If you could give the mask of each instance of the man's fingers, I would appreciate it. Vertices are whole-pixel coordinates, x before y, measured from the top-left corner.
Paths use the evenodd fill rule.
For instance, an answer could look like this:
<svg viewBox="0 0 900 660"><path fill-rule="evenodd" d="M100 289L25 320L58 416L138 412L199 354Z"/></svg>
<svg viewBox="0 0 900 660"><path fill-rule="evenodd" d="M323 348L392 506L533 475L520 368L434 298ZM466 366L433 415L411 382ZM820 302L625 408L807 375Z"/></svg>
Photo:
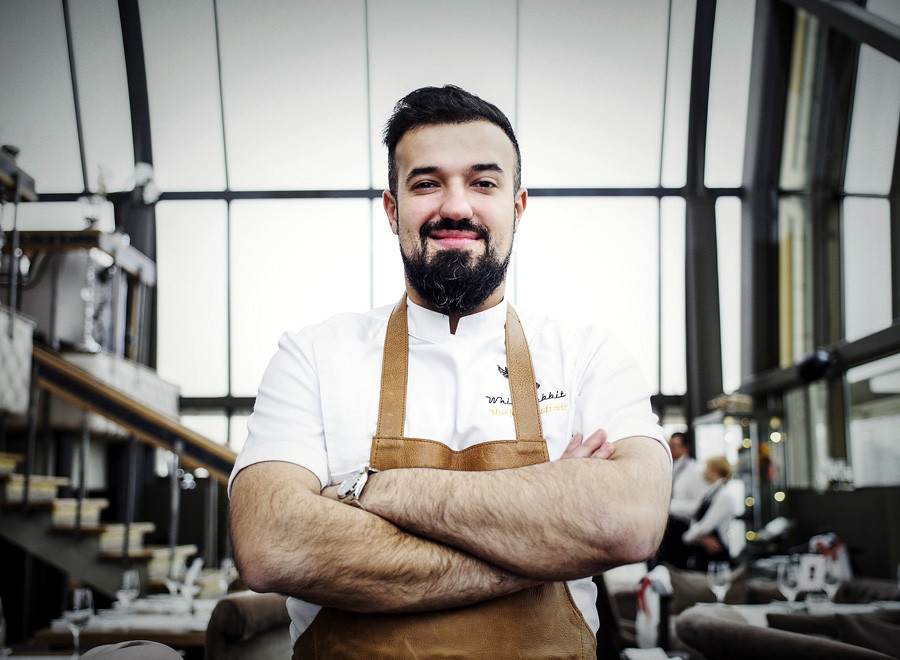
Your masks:
<svg viewBox="0 0 900 660"><path fill-rule="evenodd" d="M613 455L614 451L614 443L607 441L605 438L600 447L594 451L591 457L594 458L608 459Z"/></svg>
<svg viewBox="0 0 900 660"><path fill-rule="evenodd" d="M581 433L576 433L569 442L561 458L597 458L606 459L612 457L614 450L614 444L608 441L606 432L602 429L598 429L585 440Z"/></svg>
<svg viewBox="0 0 900 660"><path fill-rule="evenodd" d="M561 457L562 459L570 458L585 457L577 453L582 444L582 434L576 433L572 438L568 444Z"/></svg>
<svg viewBox="0 0 900 660"><path fill-rule="evenodd" d="M584 440L582 446L588 451L587 455L591 455L605 443L607 439L607 435L604 429L599 429L594 432Z"/></svg>

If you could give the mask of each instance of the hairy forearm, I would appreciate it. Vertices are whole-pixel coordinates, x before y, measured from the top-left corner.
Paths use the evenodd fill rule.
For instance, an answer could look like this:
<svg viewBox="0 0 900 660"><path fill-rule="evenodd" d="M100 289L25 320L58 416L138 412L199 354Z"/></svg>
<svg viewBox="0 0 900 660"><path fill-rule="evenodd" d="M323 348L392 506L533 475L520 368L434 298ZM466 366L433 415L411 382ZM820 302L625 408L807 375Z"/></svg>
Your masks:
<svg viewBox="0 0 900 660"><path fill-rule="evenodd" d="M656 549L666 524L671 470L665 450L653 439L633 437L619 442L612 460L564 460L514 469L479 472L456 472L418 468L385 471L371 476L362 498L365 508L416 534L453 546L509 571L539 580L573 579L593 575L617 565L643 560Z"/></svg>
<svg viewBox="0 0 900 660"><path fill-rule="evenodd" d="M436 541L418 537L373 514L319 496L317 479L308 471L291 464L272 462L251 466L240 473L233 486L231 504L233 540L236 558L244 581L255 591L276 591L319 604L355 611L389 612L422 611L466 605L520 590L536 583Z"/></svg>

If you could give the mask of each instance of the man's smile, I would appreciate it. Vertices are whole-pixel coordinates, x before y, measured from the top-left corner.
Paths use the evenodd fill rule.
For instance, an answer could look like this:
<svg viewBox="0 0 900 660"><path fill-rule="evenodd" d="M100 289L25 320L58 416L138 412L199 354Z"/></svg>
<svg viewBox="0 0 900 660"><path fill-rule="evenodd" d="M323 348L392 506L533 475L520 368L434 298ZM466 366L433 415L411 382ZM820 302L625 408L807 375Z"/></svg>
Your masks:
<svg viewBox="0 0 900 660"><path fill-rule="evenodd" d="M481 240L481 236L476 231L458 230L450 230L445 229L429 232L428 237L442 247L448 249L462 249L472 247L476 242Z"/></svg>

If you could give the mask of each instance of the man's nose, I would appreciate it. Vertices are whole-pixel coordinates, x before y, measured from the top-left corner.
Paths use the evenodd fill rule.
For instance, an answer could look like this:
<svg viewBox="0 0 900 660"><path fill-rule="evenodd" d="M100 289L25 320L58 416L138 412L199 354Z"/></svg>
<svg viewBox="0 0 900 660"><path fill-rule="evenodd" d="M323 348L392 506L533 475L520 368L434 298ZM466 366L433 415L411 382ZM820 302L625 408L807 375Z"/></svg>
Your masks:
<svg viewBox="0 0 900 660"><path fill-rule="evenodd" d="M442 201L440 212L442 217L456 220L471 219L473 212L468 196L468 190L466 186L453 184L446 187Z"/></svg>

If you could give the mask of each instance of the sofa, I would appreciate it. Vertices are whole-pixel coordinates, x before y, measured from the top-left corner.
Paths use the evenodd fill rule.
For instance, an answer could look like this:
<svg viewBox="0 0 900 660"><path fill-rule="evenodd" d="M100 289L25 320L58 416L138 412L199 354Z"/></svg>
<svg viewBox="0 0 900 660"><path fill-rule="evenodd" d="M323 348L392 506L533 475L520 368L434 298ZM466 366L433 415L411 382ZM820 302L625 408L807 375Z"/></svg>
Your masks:
<svg viewBox="0 0 900 660"><path fill-rule="evenodd" d="M286 607L286 597L279 594L254 592L247 590L229 594L218 602L212 612L207 628L204 649L205 660L284 660L291 657L292 652L289 628L290 620Z"/></svg>
<svg viewBox="0 0 900 660"><path fill-rule="evenodd" d="M900 647L895 646L882 649L892 653L883 652L842 639L838 639L809 631L788 630L772 626L771 618L769 627L752 626L735 609L719 605L700 605L691 607L679 614L675 621L675 628L683 650L687 650L692 658L703 658L707 660L756 660L761 657L770 660L793 660L800 658L811 660L889 660L896 657ZM858 642L862 639L854 636L853 641Z"/></svg>

